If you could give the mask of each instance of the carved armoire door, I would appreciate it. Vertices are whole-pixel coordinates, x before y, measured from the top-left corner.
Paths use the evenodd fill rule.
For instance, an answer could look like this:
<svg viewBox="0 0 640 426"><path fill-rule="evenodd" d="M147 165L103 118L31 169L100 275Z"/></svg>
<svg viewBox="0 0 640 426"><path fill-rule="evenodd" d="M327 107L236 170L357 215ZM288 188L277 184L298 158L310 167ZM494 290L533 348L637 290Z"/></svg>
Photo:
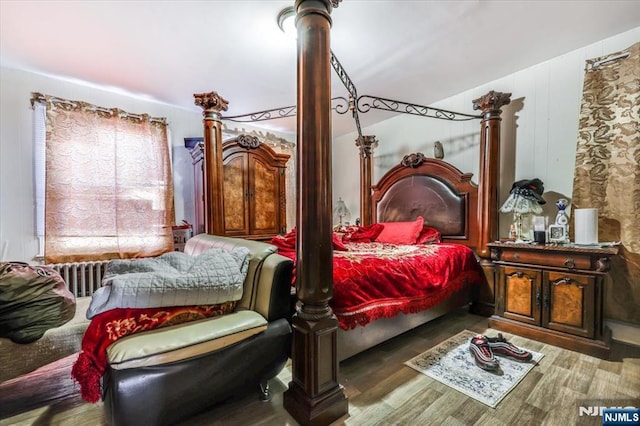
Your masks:
<svg viewBox="0 0 640 426"><path fill-rule="evenodd" d="M289 155L276 153L269 147L259 142L258 138L247 136L240 136L226 142L223 146L225 235L235 237L267 240L278 234L285 232L286 223L285 171Z"/></svg>

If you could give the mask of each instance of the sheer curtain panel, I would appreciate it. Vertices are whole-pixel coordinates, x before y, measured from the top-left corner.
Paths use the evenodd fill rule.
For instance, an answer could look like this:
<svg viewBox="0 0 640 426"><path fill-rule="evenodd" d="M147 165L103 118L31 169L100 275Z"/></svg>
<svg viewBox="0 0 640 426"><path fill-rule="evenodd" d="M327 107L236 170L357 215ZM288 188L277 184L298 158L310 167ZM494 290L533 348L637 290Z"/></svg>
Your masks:
<svg viewBox="0 0 640 426"><path fill-rule="evenodd" d="M172 225L174 221L173 188L166 120L142 114L131 114L115 108L102 108L83 102L65 100L33 93L33 101L46 104L45 205L45 263L51 263L154 256L173 250Z"/></svg>

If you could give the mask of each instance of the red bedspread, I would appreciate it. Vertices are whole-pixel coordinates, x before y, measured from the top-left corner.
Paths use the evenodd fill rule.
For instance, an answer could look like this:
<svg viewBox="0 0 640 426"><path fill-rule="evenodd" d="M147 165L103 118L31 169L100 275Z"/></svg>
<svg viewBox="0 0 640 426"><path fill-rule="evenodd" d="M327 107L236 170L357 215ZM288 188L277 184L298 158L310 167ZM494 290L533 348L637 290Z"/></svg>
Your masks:
<svg viewBox="0 0 640 426"><path fill-rule="evenodd" d="M348 329L363 326L376 319L395 316L399 313L414 313L433 307L463 287L465 282L471 285L487 282L471 248L457 244L398 245L382 243L346 243L347 252L334 247L333 282L334 297L329 302L341 328ZM274 238L271 242L279 247L279 253L295 260L295 251L292 246L291 234L287 236Z"/></svg>
<svg viewBox="0 0 640 426"><path fill-rule="evenodd" d="M81 350L77 360L73 365L71 374L74 380L80 385L81 395L87 402L97 402L101 399L100 380L107 366L106 350L109 345L118 339L128 335L161 327L222 315L234 311L237 302L234 301L216 305L154 308L123 308L110 310L93 317L83 337Z"/></svg>

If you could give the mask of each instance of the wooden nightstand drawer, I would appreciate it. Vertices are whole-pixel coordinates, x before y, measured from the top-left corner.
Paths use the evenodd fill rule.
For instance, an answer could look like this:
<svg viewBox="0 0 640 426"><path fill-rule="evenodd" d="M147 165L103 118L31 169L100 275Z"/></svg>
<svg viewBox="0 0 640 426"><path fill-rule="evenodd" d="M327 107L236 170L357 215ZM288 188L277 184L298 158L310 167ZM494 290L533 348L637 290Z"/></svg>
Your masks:
<svg viewBox="0 0 640 426"><path fill-rule="evenodd" d="M501 253L500 260L505 262L509 262L527 264L541 265L549 267L562 267L562 268L587 270L591 270L591 260L590 256L576 253L566 254L568 253L561 253L545 252L542 256L540 251L534 251L504 249Z"/></svg>

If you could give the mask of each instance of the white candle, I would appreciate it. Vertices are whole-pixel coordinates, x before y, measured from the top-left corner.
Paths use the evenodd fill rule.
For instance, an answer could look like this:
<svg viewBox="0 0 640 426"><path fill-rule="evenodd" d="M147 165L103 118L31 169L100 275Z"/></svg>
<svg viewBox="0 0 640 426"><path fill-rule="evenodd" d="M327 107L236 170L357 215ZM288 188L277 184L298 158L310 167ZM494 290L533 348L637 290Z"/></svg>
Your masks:
<svg viewBox="0 0 640 426"><path fill-rule="evenodd" d="M598 244L598 212L596 208L585 208L583 209L575 209L573 214L575 222L575 244Z"/></svg>

